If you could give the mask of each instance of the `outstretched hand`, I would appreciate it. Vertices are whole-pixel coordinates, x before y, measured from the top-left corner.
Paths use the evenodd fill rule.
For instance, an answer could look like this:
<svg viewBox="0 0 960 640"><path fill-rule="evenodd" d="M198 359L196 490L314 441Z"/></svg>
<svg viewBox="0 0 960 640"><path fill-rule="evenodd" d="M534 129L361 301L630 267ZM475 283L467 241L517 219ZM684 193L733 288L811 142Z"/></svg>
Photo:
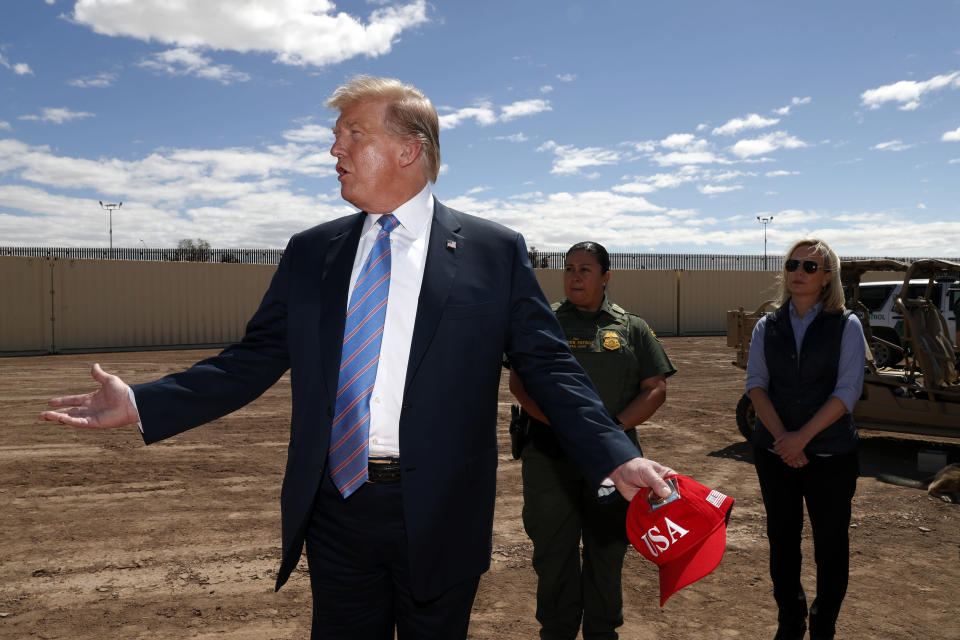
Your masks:
<svg viewBox="0 0 960 640"><path fill-rule="evenodd" d="M48 406L61 408L42 412L39 417L41 421L52 421L75 427L90 428L113 428L138 422L139 418L136 410L129 397L129 386L118 377L104 372L98 364L94 364L91 370L91 376L102 386L99 390L86 394L54 398L49 401Z"/></svg>
<svg viewBox="0 0 960 640"><path fill-rule="evenodd" d="M622 496L629 502L641 488L648 487L662 498L667 498L673 491L663 478L676 473L674 470L649 459L637 457L627 461L615 469L609 476Z"/></svg>

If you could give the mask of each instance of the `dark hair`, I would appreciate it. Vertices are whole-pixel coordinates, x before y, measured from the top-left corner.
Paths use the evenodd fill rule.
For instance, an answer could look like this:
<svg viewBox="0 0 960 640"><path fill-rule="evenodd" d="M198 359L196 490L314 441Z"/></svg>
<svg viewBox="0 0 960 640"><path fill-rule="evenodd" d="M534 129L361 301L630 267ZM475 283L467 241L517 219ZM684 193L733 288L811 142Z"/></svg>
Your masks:
<svg viewBox="0 0 960 640"><path fill-rule="evenodd" d="M605 273L609 271L610 267L610 260L608 252L601 244L590 241L584 241L573 245L567 252L565 257L576 251L584 251L595 255L601 267L601 273Z"/></svg>

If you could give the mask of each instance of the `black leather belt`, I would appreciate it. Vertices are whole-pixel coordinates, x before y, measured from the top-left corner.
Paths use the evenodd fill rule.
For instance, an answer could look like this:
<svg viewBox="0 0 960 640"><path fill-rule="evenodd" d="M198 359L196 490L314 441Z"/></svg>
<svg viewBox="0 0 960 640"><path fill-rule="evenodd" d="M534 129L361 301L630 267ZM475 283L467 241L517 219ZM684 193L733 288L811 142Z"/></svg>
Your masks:
<svg viewBox="0 0 960 640"><path fill-rule="evenodd" d="M399 458L369 458L368 463L368 478L367 482L372 483L387 484L400 482L401 478L400 463Z"/></svg>

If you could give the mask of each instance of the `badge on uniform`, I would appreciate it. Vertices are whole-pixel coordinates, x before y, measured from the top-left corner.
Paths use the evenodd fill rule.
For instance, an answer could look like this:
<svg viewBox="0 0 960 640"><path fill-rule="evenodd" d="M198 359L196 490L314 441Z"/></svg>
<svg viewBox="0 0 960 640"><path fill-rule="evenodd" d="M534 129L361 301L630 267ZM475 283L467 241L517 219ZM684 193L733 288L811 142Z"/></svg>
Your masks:
<svg viewBox="0 0 960 640"><path fill-rule="evenodd" d="M615 332L611 331L606 331L602 337L602 344L605 349L610 350L619 350L621 346L619 335Z"/></svg>

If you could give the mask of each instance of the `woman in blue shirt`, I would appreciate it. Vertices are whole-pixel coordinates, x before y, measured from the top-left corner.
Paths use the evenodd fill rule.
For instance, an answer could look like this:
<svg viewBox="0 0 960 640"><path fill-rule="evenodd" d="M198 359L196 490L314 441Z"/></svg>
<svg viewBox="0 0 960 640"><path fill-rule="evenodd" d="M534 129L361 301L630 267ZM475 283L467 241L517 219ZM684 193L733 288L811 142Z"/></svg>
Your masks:
<svg viewBox="0 0 960 640"><path fill-rule="evenodd" d="M753 443L756 469L767 515L767 533L770 546L770 570L778 612L778 630L774 640L802 639L807 627L807 601L801 582L801 537L804 501L811 521L817 569L817 592L809 611L811 638L817 640L834 638L835 624L846 590L849 571L849 528L852 500L859 474L858 435L851 414L861 392L865 360L865 343L858 317L844 309L844 298L839 276L839 258L823 241L806 238L792 245L780 276L779 308L759 321L753 333L747 371L747 390L756 411L757 421Z"/></svg>

